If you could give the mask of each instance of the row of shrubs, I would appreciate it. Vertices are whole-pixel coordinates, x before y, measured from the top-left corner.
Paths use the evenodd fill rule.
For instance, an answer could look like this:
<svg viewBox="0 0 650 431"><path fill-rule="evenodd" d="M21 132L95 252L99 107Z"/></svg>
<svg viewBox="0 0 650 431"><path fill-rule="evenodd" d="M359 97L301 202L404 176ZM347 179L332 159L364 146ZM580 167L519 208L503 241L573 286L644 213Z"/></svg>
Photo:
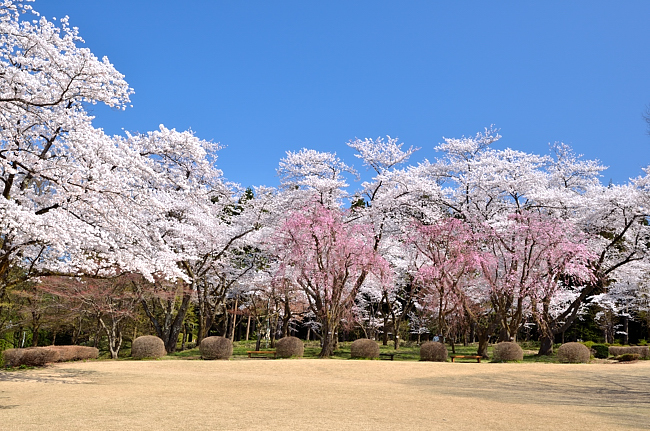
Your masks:
<svg viewBox="0 0 650 431"><path fill-rule="evenodd" d="M606 359L611 356L618 357L625 355L638 355L640 359L650 359L650 346L612 346L605 344L598 344L590 342L585 342L584 344L591 349L593 356L600 359Z"/></svg>
<svg viewBox="0 0 650 431"><path fill-rule="evenodd" d="M98 358L98 349L92 347L76 346L49 346L20 349L8 349L3 352L5 366L16 367L23 365L30 366L41 366L47 363L91 359ZM646 346L621 347L617 346L592 345L591 349L581 343L570 342L560 346L557 352L558 361L565 363L588 363L592 354L598 358L611 355L620 360L650 359L650 348ZM155 336L142 336L135 339L132 344L131 355L134 359L157 358L165 356L166 352L163 340ZM229 359L233 352L233 344L228 338L212 336L203 339L199 347L202 358L208 360ZM523 361L523 349L515 342L503 342L495 345L493 351L493 362ZM276 358L302 357L304 353L303 341L295 337L286 337L279 340L276 345ZM380 354L379 344L369 339L358 339L352 343L350 348L351 358L378 358ZM448 357L447 347L441 342L425 342L420 348L420 360L425 361L445 362Z"/></svg>
<svg viewBox="0 0 650 431"><path fill-rule="evenodd" d="M578 343L568 343L561 346L558 350L557 355L560 362L571 363L580 363L589 362L591 354L590 350L582 344ZM493 362L523 361L523 351L517 343L513 342L502 342L494 346L493 353ZM445 362L448 357L447 347L443 343L437 342L424 342L420 348L420 360L425 361ZM379 356L379 346L373 340L365 339L360 339L352 343L351 348L351 358L375 358Z"/></svg>
<svg viewBox="0 0 650 431"><path fill-rule="evenodd" d="M33 366L42 366L48 363L93 359L97 359L99 354L98 349L92 347L76 346L47 346L4 350L3 355L4 363L6 367ZM166 352L163 340L156 336L142 336L135 339L132 344L131 355L134 359L157 358L165 356ZM201 358L208 360L221 359L227 359L233 354L233 344L228 338L213 336L203 339L200 345ZM276 356L280 358L302 357L304 353L304 346L302 341L295 337L285 337L277 342L276 349Z"/></svg>
<svg viewBox="0 0 650 431"><path fill-rule="evenodd" d="M73 346L54 346L8 349L3 352L3 358L5 366L9 367L30 366L42 366L48 363L94 359L98 358L99 353L98 348L72 345Z"/></svg>
<svg viewBox="0 0 650 431"><path fill-rule="evenodd" d="M233 344L229 339L217 336L212 336L203 339L199 346L201 357L208 360L221 360L230 358L233 352ZM163 341L159 338L155 336L143 336L138 338L132 343L131 356L136 359L151 358L159 358L166 354ZM301 357L304 355L304 344L298 337L286 337L279 340L276 345L276 357L282 358Z"/></svg>
<svg viewBox="0 0 650 431"><path fill-rule="evenodd" d="M595 357L599 357L594 345L591 350L582 343L571 342L562 345L558 348L557 355L559 362L566 363L589 363L593 352ZM610 355L621 361L629 361L639 359L650 359L650 348L646 346L621 347L615 346L605 346L607 350L604 357L606 358ZM516 342L503 342L495 345L493 349L493 362L523 361L523 350ZM439 342L426 342L420 346L420 360L443 362L447 360L448 354L446 346ZM365 339L359 339L351 344L351 358L375 358L379 356L379 346L373 340Z"/></svg>
<svg viewBox="0 0 650 431"><path fill-rule="evenodd" d="M618 346L609 346L608 351L609 355L617 357L630 354L635 355L639 355L639 358L644 359L650 359L650 346L624 346L626 347Z"/></svg>

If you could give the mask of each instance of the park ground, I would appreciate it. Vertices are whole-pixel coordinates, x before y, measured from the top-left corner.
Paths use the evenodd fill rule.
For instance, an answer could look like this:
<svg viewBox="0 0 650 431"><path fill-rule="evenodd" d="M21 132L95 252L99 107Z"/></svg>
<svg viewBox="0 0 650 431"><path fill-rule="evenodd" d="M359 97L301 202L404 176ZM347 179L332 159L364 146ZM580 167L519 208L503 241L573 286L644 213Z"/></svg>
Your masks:
<svg viewBox="0 0 650 431"><path fill-rule="evenodd" d="M636 430L650 428L650 360L627 363L607 362L575 365L548 363L438 363L411 361L313 359L272 360L236 358L228 361L203 361L199 360L95 361L55 364L44 368L0 372L0 428L10 430L79 429L130 430L249 430L372 430L448 430Z"/></svg>

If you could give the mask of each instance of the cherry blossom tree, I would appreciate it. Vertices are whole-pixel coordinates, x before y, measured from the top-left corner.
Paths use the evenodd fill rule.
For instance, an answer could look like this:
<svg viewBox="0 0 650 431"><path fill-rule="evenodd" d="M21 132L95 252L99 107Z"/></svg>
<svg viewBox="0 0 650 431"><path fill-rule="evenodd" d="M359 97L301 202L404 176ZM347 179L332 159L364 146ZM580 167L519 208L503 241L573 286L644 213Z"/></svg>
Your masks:
<svg viewBox="0 0 650 431"><path fill-rule="evenodd" d="M160 215L174 210L173 203L203 200L223 191L219 171L214 168L211 157L217 147L193 136L192 132L178 132L164 128L144 135L112 137L93 127L85 108L86 104L103 103L111 107L126 108L132 90L106 58L99 60L86 48L80 46L83 41L65 17L56 25L42 17L34 22L21 20L21 11L31 13L23 2L5 1L0 12L0 60L3 72L0 76L0 168L3 191L0 200L0 225L3 240L0 252L0 278L5 279L11 265L18 263L29 269L27 276L36 272L63 273L92 273L106 269L109 273L114 267L142 273L146 276L162 272L171 277L182 276L175 262L180 260L176 253L161 237L164 226L150 220L163 220Z"/></svg>
<svg viewBox="0 0 650 431"><path fill-rule="evenodd" d="M280 250L280 275L299 286L305 295L310 307L321 326L323 341L320 357L328 357L333 353L334 337L343 318L349 318L356 296L366 277L373 276L380 278L387 277L387 264L372 248L374 238L371 229L365 225L353 223L346 223L345 214L338 210L329 209L317 202L291 214L279 231L278 246Z"/></svg>
<svg viewBox="0 0 650 431"><path fill-rule="evenodd" d="M583 287L592 283L590 266L594 256L587 244L587 236L581 233L572 223L533 213L525 213L510 216L517 226L510 228L516 238L510 245L511 249L510 261L506 263L508 272L503 284L511 291L520 293L525 292L530 303L532 315L537 324L541 343L540 354L548 354L552 349L554 336L558 331L556 327L558 310L564 310L564 305L573 301ZM519 320L516 313L513 322Z"/></svg>
<svg viewBox="0 0 650 431"><path fill-rule="evenodd" d="M297 152L286 151L287 156L281 160L277 171L283 189L288 192L295 191L299 194L285 193L285 197L307 199L301 203L305 204L313 199L314 193L318 196L318 200L321 204L332 208L339 207L347 195L345 188L349 185L346 178L346 174L358 177L357 172L338 158L336 154L311 150L304 148ZM305 191L309 193L299 193Z"/></svg>
<svg viewBox="0 0 650 431"><path fill-rule="evenodd" d="M83 41L64 17L58 26L42 17L34 22L20 19L23 13L33 14L24 2L6 0L0 9L0 112L0 179L2 183L2 196L0 200L0 227L3 239L0 251L0 278L5 279L10 267L18 260L25 260L28 264L52 256L60 258L67 243L96 242L99 236L93 228L75 219L68 210L83 201L89 191L100 187L101 179L91 176L102 158L118 158L118 150L110 139L91 126L91 119L85 111L84 104L103 103L111 107L124 108L132 91L106 58L99 60L87 49L76 46Z"/></svg>
<svg viewBox="0 0 650 431"><path fill-rule="evenodd" d="M482 267L491 263L491 256L480 249L481 236L477 234L469 223L455 218L446 218L431 224L413 223L406 240L418 251L418 258L423 261L415 276L415 281L421 285L419 302L423 308L432 310L438 332L445 337L449 336L451 326L464 317L466 310L470 308L468 286L473 285L480 276Z"/></svg>

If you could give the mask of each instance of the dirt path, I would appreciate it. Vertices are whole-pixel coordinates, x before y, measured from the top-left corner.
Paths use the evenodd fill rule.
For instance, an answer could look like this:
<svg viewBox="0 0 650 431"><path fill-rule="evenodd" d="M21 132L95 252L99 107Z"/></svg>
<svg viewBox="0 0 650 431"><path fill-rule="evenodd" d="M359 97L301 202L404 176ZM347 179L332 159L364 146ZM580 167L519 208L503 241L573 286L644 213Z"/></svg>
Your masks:
<svg viewBox="0 0 650 431"><path fill-rule="evenodd" d="M44 369L15 372L0 372L0 429L17 430L75 429L136 430L254 429L259 430L365 430L438 430L583 430L650 429L650 361L625 364L560 365L556 364L493 364L328 360L275 360L197 361L162 360L158 361L106 361L58 364Z"/></svg>

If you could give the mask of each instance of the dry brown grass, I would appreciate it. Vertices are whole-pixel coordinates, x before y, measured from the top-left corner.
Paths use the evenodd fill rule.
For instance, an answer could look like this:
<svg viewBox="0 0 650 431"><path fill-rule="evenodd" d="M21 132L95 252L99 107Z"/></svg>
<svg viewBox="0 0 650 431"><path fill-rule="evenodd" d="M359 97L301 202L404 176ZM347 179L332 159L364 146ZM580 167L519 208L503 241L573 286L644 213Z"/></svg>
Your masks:
<svg viewBox="0 0 650 431"><path fill-rule="evenodd" d="M300 359L288 361L231 360L227 361L187 361L163 359L159 361L94 361L56 364L45 368L0 374L0 404L3 426L15 430L69 429L136 430L274 430L278 429L323 430L377 429L390 430L548 430L639 430L639 424L649 424L648 391L650 384L650 362L567 365L537 363L505 364L481 363L453 363Z"/></svg>

